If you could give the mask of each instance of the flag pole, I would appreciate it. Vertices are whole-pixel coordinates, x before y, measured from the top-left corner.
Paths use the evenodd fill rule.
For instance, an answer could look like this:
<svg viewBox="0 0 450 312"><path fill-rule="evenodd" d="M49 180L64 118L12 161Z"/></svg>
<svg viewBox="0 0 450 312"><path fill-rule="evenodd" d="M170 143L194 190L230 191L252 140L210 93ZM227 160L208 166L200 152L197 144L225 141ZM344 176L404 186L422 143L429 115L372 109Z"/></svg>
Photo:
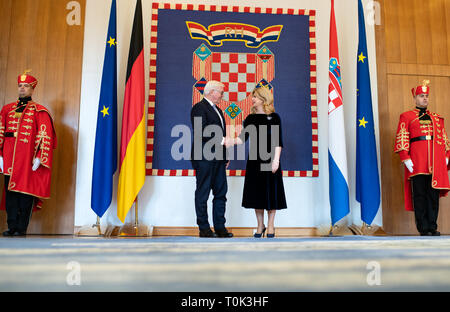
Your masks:
<svg viewBox="0 0 450 312"><path fill-rule="evenodd" d="M138 199L136 196L135 203L135 222L136 236L138 236L138 229L139 225L138 216Z"/></svg>
<svg viewBox="0 0 450 312"><path fill-rule="evenodd" d="M143 224L139 223L138 214L138 198L137 196L134 202L135 208L135 218L134 223L127 223L125 224L120 228L118 236L121 237L146 237L151 236L148 225Z"/></svg>
<svg viewBox="0 0 450 312"><path fill-rule="evenodd" d="M99 237L103 236L103 235L101 231L100 221L100 217L98 215L97 218L96 223L89 226L83 226L76 234L76 236ZM96 228L95 230L93 229Z"/></svg>
<svg viewBox="0 0 450 312"><path fill-rule="evenodd" d="M95 226L96 226L98 231L98 235L100 236L102 235L101 232L100 222L100 218L101 217L97 216L97 220Z"/></svg>
<svg viewBox="0 0 450 312"><path fill-rule="evenodd" d="M371 232L373 235L372 231L373 233L373 228L372 226L367 224L367 223L363 221L362 228L361 227L361 232L365 235L371 235Z"/></svg>

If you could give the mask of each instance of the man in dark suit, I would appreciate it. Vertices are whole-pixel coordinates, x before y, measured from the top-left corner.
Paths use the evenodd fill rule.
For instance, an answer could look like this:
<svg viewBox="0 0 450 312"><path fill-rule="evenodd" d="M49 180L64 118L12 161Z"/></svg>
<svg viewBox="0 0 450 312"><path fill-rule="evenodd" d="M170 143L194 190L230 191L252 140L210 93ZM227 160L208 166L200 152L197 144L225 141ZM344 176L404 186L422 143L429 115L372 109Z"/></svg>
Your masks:
<svg viewBox="0 0 450 312"><path fill-rule="evenodd" d="M191 121L194 132L194 136L191 153L191 159L192 165L196 172L195 208L200 237L231 237L234 235L226 230L225 225L225 213L227 186L226 173L227 162L225 145L226 127L224 116L218 105L223 97L224 85L217 81L209 81L205 86L203 100L193 106L191 110ZM213 202L213 214L214 232L212 231L208 220L207 207L207 202L211 189L214 197Z"/></svg>

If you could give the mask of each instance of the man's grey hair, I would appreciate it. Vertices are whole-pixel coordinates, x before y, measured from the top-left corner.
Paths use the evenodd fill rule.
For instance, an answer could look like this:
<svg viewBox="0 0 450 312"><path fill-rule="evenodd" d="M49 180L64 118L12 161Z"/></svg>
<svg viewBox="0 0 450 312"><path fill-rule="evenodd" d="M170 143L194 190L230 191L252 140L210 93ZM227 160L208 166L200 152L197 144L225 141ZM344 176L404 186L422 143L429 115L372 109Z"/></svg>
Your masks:
<svg viewBox="0 0 450 312"><path fill-rule="evenodd" d="M217 92L220 88L224 88L224 84L218 81L212 80L206 83L204 90L204 95L206 95L210 94L213 90L217 90Z"/></svg>

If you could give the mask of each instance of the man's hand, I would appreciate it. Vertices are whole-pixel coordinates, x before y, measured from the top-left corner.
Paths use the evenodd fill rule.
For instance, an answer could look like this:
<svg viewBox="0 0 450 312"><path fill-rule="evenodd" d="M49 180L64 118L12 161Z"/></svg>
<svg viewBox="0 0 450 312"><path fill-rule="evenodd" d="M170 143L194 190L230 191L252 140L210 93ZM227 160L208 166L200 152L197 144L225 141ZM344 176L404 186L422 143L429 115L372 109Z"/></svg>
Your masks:
<svg viewBox="0 0 450 312"><path fill-rule="evenodd" d="M32 171L36 171L40 165L41 162L39 158L35 158L33 162Z"/></svg>
<svg viewBox="0 0 450 312"><path fill-rule="evenodd" d="M404 165L406 166L410 173L413 173L413 167L414 165L411 159L406 160L404 161Z"/></svg>

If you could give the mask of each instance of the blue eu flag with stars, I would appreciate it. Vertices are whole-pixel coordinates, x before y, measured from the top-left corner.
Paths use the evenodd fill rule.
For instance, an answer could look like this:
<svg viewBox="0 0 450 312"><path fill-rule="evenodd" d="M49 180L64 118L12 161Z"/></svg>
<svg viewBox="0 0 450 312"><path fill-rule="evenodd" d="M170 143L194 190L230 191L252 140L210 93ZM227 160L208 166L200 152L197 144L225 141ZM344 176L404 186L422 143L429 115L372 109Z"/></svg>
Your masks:
<svg viewBox="0 0 450 312"><path fill-rule="evenodd" d="M112 0L108 31L106 43L100 94L98 109L93 168L91 204L91 208L101 218L110 205L112 199L113 187L113 176L117 168L117 75L116 48L117 44L116 39L116 0Z"/></svg>
<svg viewBox="0 0 450 312"><path fill-rule="evenodd" d="M356 135L357 139L356 144L356 199L361 205L361 220L370 226L376 215L380 205L380 187L377 158L377 153L374 128L370 79L364 16L364 12L361 1L362 0L358 0L359 30L359 38L357 62L357 87L358 91L357 100L357 106Z"/></svg>

